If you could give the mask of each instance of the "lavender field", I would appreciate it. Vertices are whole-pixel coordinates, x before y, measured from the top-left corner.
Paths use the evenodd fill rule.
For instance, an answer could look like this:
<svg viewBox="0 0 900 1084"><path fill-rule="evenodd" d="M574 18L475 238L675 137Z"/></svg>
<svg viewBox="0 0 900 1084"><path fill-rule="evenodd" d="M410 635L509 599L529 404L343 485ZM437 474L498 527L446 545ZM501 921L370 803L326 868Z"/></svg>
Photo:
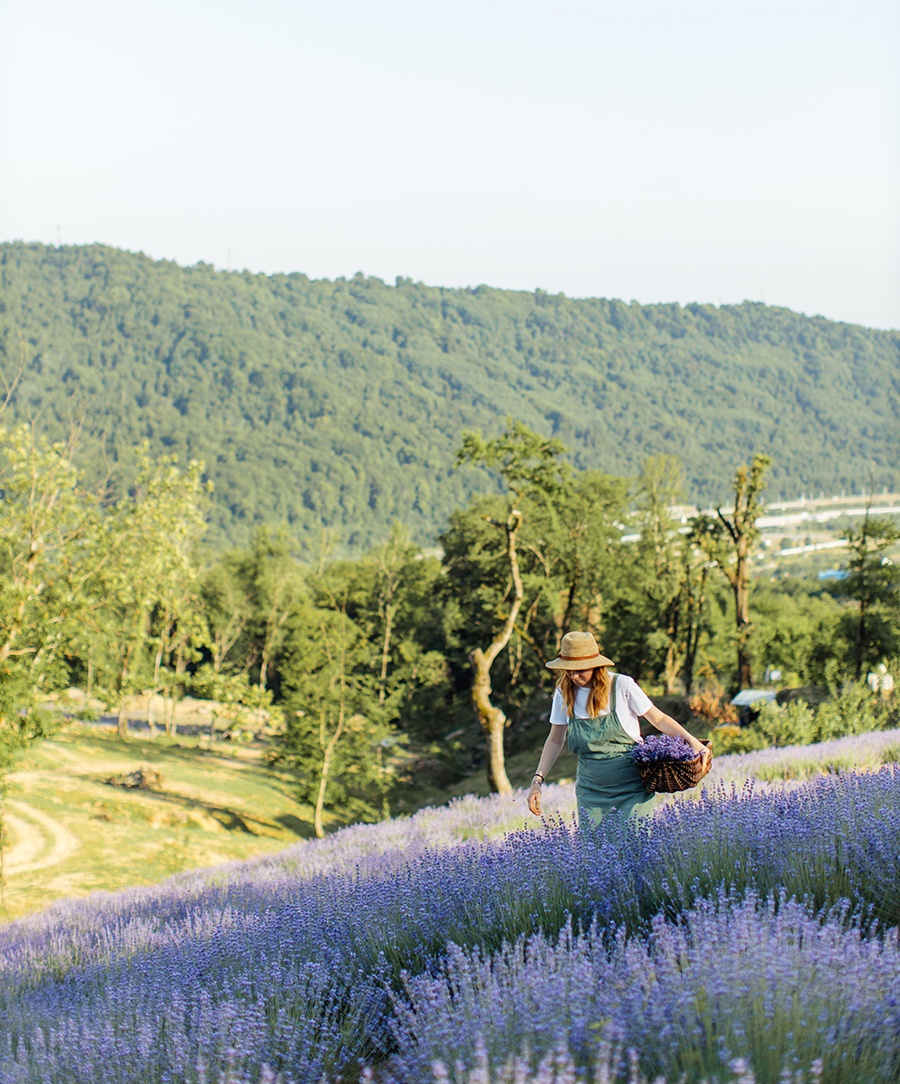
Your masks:
<svg viewBox="0 0 900 1084"><path fill-rule="evenodd" d="M547 787L548 822L527 821L523 798L467 799L405 819L353 828L269 857L174 878L158 886L61 904L0 929L0 1084L214 1084L377 1082L384 1084L582 1084L619 1081L896 1083L900 1076L900 731L719 759L701 792L667 802L648 823L608 822L584 833L573 828L573 787Z"/></svg>

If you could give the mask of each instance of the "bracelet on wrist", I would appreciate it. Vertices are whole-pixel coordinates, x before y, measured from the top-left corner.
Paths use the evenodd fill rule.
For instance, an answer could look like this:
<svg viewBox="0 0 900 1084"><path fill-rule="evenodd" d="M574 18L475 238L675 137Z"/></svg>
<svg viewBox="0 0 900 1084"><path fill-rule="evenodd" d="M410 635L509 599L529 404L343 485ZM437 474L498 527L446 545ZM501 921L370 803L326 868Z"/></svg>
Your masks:
<svg viewBox="0 0 900 1084"><path fill-rule="evenodd" d="M540 772L535 772L532 778L532 784L535 780L539 780L542 785L545 780L545 778Z"/></svg>

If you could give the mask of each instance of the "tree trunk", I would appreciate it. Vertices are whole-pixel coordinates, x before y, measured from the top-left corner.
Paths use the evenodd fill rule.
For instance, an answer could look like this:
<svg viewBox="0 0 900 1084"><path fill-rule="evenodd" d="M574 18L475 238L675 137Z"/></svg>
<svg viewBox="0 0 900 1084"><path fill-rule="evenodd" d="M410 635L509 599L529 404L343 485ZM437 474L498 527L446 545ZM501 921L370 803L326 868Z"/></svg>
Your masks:
<svg viewBox="0 0 900 1084"><path fill-rule="evenodd" d="M174 691L173 687L168 687L164 693L164 703L163 712L164 730L167 737L174 737L174 714L175 710Z"/></svg>
<svg viewBox="0 0 900 1084"><path fill-rule="evenodd" d="M328 777L330 770L330 755L326 752L322 762L319 784L314 810L314 832L317 838L323 838L325 834L323 824L323 811Z"/></svg>
<svg viewBox="0 0 900 1084"><path fill-rule="evenodd" d="M264 644L261 657L259 681L258 686L260 693L264 693L266 689L267 673L269 664L268 645Z"/></svg>
<svg viewBox="0 0 900 1084"><path fill-rule="evenodd" d="M663 678L665 695L675 695L678 691L678 686L677 681L680 668L675 643L670 639L667 649L663 670Z"/></svg>
<svg viewBox="0 0 900 1084"><path fill-rule="evenodd" d="M737 638L737 650L738 680L740 688L752 688L752 676L749 640L751 630L749 612L749 574L746 545L740 544L738 549L733 581L733 590L735 602L735 614ZM740 543L746 543L743 536Z"/></svg>
<svg viewBox="0 0 900 1084"><path fill-rule="evenodd" d="M756 520L761 511L760 495L764 486L763 476L770 462L767 455L754 455L750 468L739 467L734 478L735 500L734 509L730 520L717 508L717 515L734 544L735 560L734 570L729 570L719 561L731 584L734 593L737 640L738 683L741 688L752 687L751 659L749 649L750 626L749 609L750 580L749 573L750 553L758 537Z"/></svg>
<svg viewBox="0 0 900 1084"><path fill-rule="evenodd" d="M490 729L486 731L488 760L487 767L488 783L492 792L500 794L511 794L513 789L506 772L505 765L504 734L507 721L502 711L495 708L490 721Z"/></svg>
<svg viewBox="0 0 900 1084"><path fill-rule="evenodd" d="M856 681L861 681L863 670L864 650L866 641L867 627L867 600L860 600L860 609L855 649L855 677Z"/></svg>
<svg viewBox="0 0 900 1084"><path fill-rule="evenodd" d="M502 710L491 703L490 662L482 649L478 648L471 655L474 671L472 691L473 701L480 724L485 732L487 740L488 763L487 767L489 787L493 793L508 794L512 793L513 789L505 770L504 733L508 721Z"/></svg>
<svg viewBox="0 0 900 1084"><path fill-rule="evenodd" d="M687 632L683 673L683 680L686 696L690 698L693 688L694 670L697 651L699 646L703 609L705 602L705 590L708 573L708 567L704 564L700 570L700 578L695 595L689 572L687 580L688 592Z"/></svg>
<svg viewBox="0 0 900 1084"><path fill-rule="evenodd" d="M117 735L122 740L128 740L129 735L128 726L128 719L126 713L126 704L128 693L128 684L130 672L130 663L133 656L136 652L136 645L132 642L126 649L121 672L120 683L120 697L117 721Z"/></svg>
<svg viewBox="0 0 900 1084"><path fill-rule="evenodd" d="M117 735L120 740L128 740L128 721L125 712L126 711L124 697L120 702L117 718Z"/></svg>
<svg viewBox="0 0 900 1084"><path fill-rule="evenodd" d="M156 694L155 690L151 690L148 694L147 710L149 739L154 740L156 736L156 725L154 715L153 699Z"/></svg>
<svg viewBox="0 0 900 1084"><path fill-rule="evenodd" d="M390 651L390 645L392 630L393 606L388 602L385 608L385 630L382 648L382 654L379 693L379 705L383 705L386 695L386 690Z"/></svg>
<svg viewBox="0 0 900 1084"><path fill-rule="evenodd" d="M117 736L122 740L128 740L128 723L126 713L126 694L130 653L128 653L121 672L120 697L117 721Z"/></svg>
<svg viewBox="0 0 900 1084"><path fill-rule="evenodd" d="M506 773L503 737L507 721L505 714L491 703L490 669L497 656L508 644L525 595L517 559L516 538L522 519L520 511L514 507L504 528L507 534L507 551L513 583L513 599L511 608L504 625L487 650L476 648L470 656L474 669L472 690L473 702L480 724L487 737L488 755L488 782L493 793L511 794L513 789Z"/></svg>
<svg viewBox="0 0 900 1084"><path fill-rule="evenodd" d="M176 686L184 692L184 677L187 665L184 653L184 642L178 644L175 666L175 676L176 682L170 687L166 705L165 727L167 736L172 737L177 736L176 706L175 692Z"/></svg>
<svg viewBox="0 0 900 1084"><path fill-rule="evenodd" d="M573 570L572 577L568 586L566 605L561 624L561 631L564 633L571 628L571 618L577 594L580 577L580 565L576 554L573 563Z"/></svg>
<svg viewBox="0 0 900 1084"><path fill-rule="evenodd" d="M342 686L338 721L334 733L323 747L323 757L321 767L319 784L314 811L314 831L317 838L324 838L323 814L327 783L330 773L334 751L342 733L344 723L345 705ZM324 717L323 715L320 733L324 734Z"/></svg>

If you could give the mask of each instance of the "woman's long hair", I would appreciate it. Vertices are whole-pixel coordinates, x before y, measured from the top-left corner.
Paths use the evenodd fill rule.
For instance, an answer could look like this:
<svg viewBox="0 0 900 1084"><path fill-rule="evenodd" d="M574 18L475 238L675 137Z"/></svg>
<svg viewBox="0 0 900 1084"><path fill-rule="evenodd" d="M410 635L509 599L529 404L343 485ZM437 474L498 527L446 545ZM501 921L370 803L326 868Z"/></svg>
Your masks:
<svg viewBox="0 0 900 1084"><path fill-rule="evenodd" d="M593 672L587 704L587 710L589 718L595 718L609 707L611 680L608 667L596 667ZM575 708L575 699L578 688L572 680L567 670L561 670L557 683L563 698L568 716L573 717Z"/></svg>

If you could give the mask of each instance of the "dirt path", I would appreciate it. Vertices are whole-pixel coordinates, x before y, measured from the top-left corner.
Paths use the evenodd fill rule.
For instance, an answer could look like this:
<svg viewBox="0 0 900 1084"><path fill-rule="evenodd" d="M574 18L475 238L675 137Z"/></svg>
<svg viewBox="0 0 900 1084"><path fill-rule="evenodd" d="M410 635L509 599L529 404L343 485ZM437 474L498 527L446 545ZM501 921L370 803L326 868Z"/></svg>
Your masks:
<svg viewBox="0 0 900 1084"><path fill-rule="evenodd" d="M79 841L70 831L52 817L19 800L7 800L5 817L7 828L12 830L17 838L16 843L7 850L3 857L4 876L13 876L23 873L32 872L63 861L79 848ZM10 810L15 810L20 816Z"/></svg>

